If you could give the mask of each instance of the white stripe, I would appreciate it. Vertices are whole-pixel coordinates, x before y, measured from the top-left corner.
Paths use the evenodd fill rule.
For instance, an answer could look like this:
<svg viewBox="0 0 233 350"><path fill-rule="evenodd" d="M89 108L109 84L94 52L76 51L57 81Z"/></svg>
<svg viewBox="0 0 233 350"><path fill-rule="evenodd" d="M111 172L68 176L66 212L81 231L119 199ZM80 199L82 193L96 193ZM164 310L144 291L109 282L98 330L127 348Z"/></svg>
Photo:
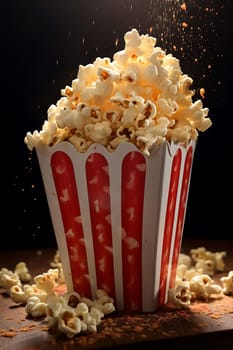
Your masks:
<svg viewBox="0 0 233 350"><path fill-rule="evenodd" d="M90 208L88 198L88 192L86 176L86 162L89 155L88 151L85 154L76 152L78 151L72 147L70 154L73 162L77 187L79 202L81 217L82 221L83 231L84 238L86 251L89 276L90 286L91 288L92 298L96 298L97 283L96 276L96 271L94 250L93 241L93 236L91 222Z"/></svg>
<svg viewBox="0 0 233 350"><path fill-rule="evenodd" d="M156 258L158 242L158 233L159 210L158 206L160 198L160 190L161 174L157 170L161 168L162 154L163 153L161 149L157 149L157 152L149 158L145 158L146 162L146 168L144 200L143 220L142 235L142 309L146 312L152 311L156 308L157 300L157 287L155 281L158 278L160 271L158 271L158 264L156 264Z"/></svg>
<svg viewBox="0 0 233 350"><path fill-rule="evenodd" d="M55 194L56 194L56 190L50 163L51 157L54 152L54 149L46 147L44 148L39 148L36 150L37 156L39 163L42 177L49 207L57 244L59 252L60 257L62 262L63 270L68 291L73 291L73 283L70 265L70 263L67 245L61 213L58 198Z"/></svg>

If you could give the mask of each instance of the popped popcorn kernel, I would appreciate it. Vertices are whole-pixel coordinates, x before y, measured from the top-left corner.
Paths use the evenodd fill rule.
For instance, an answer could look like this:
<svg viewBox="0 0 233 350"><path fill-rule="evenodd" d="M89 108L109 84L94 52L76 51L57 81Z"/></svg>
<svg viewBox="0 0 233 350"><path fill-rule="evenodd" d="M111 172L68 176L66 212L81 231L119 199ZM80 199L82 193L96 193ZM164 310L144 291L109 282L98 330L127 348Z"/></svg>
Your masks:
<svg viewBox="0 0 233 350"><path fill-rule="evenodd" d="M14 285L10 288L9 293L9 294L11 298L15 303L22 304L26 304L27 300L25 293L21 285Z"/></svg>
<svg viewBox="0 0 233 350"><path fill-rule="evenodd" d="M30 281L32 277L31 278L31 274L30 274L25 262L20 262L15 266L14 273L16 273L17 274L22 282L28 282Z"/></svg>
<svg viewBox="0 0 233 350"><path fill-rule="evenodd" d="M223 293L227 295L233 295L233 271L229 271L228 275L226 276L221 277L221 279L220 279L223 285Z"/></svg>
<svg viewBox="0 0 233 350"><path fill-rule="evenodd" d="M166 141L186 145L192 140L197 139L198 133L205 131L213 124L208 116L209 109L203 107L202 100L193 101L194 91L190 89L194 80L182 71L179 60L170 53L166 54L164 50L156 46L157 39L147 34L141 34L134 28L124 34L125 46L123 50L114 53L112 60L106 57L102 58L98 57L92 64L79 65L77 78L73 79L70 86L66 85L61 91L61 98L47 109L47 117L40 131L27 132L24 141L30 150L46 145L51 147L61 141L71 142L79 152L85 152L92 143L99 143L105 146L112 153L121 142L133 142L145 155L149 156L152 146ZM170 120L166 125L159 122L160 117ZM122 130L128 131L122 136Z"/></svg>
<svg viewBox="0 0 233 350"><path fill-rule="evenodd" d="M68 338L72 338L76 335L80 333L81 329L81 321L80 319L76 317L74 310L68 308L66 309L62 310L59 316L58 321L58 330L62 332L63 333L65 333Z"/></svg>
<svg viewBox="0 0 233 350"><path fill-rule="evenodd" d="M225 266L224 259L225 255L226 257L226 251L218 252L212 253L214 252L209 251L204 247L200 247L196 249L191 249L190 254L191 252L191 257L196 264L198 268L203 269L203 274L205 269L210 270L209 273L213 274L216 271L224 271Z"/></svg>
<svg viewBox="0 0 233 350"><path fill-rule="evenodd" d="M58 269L49 269L48 272L38 275L34 278L35 283L38 289L43 290L48 293L53 290L57 283L58 277Z"/></svg>
<svg viewBox="0 0 233 350"><path fill-rule="evenodd" d="M182 282L184 283L179 284L176 288L172 289L169 289L169 295L168 297L170 301L172 301L173 304L180 309L183 308L188 308L191 303L191 300L193 296L193 294L189 289L189 284Z"/></svg>
<svg viewBox="0 0 233 350"><path fill-rule="evenodd" d="M18 274L14 273L14 272L6 268L2 268L0 271L0 286L5 289L9 292L9 291L12 286L19 285L20 287L21 283L20 278L19 278Z"/></svg>
<svg viewBox="0 0 233 350"><path fill-rule="evenodd" d="M46 316L48 311L47 305L45 302L41 302L40 298L36 296L33 296L29 298L25 307L26 312L35 318L43 316Z"/></svg>
<svg viewBox="0 0 233 350"><path fill-rule="evenodd" d="M220 294L222 291L222 287L214 283L213 279L209 276L205 274L201 274L203 275L198 275L193 277L190 282L189 287L190 291L194 293L195 297L195 298L200 299L208 300L209 296L212 294Z"/></svg>

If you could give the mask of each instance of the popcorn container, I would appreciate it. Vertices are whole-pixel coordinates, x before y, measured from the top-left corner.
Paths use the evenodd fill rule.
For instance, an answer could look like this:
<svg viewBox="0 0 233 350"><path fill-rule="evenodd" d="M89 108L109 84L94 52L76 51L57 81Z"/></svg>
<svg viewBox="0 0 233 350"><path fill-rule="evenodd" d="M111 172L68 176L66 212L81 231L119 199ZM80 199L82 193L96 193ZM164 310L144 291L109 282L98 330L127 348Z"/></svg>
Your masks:
<svg viewBox="0 0 233 350"><path fill-rule="evenodd" d="M94 144L84 153L79 153L70 142L62 142L52 147L44 146L36 150L47 198L68 291L76 291L83 296L95 298L97 289L102 288L114 299L117 310L152 312L167 302L168 289L174 286L178 259L182 237L191 172L196 143L193 141L186 147L167 142L153 147L150 156L146 156L132 143L121 143L114 152L110 152L102 145Z"/></svg>

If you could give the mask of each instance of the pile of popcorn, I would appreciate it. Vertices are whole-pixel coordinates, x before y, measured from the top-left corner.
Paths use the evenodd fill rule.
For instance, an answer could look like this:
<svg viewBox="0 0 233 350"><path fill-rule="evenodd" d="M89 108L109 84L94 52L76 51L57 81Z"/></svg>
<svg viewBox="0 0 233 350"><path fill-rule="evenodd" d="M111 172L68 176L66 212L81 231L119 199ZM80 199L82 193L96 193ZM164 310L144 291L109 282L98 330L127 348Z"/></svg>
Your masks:
<svg viewBox="0 0 233 350"><path fill-rule="evenodd" d="M225 251L212 253L214 252L209 251L204 247L200 247L196 249L191 249L190 256L185 254L180 253L177 267L175 288L169 290L169 300L177 308L188 308L191 303L196 300L203 300L207 302L210 297L214 295L220 297L224 294L227 295L233 295L233 271L229 271L227 276L220 277L222 287L211 278L215 272L224 272L225 267L224 258L226 255Z"/></svg>
<svg viewBox="0 0 233 350"><path fill-rule="evenodd" d="M69 339L78 334L97 332L97 328L103 317L115 311L114 300L103 290L99 288L96 292L96 299L92 300L86 297L82 297L76 292L69 293L65 292L61 294L55 290L58 284L64 283L62 275L58 267L51 268L46 272L34 277L34 283L27 283L32 279L25 262L20 262L13 271L3 268L0 271L0 287L4 288L11 298L15 303L25 305L25 312L35 319L42 317L46 317L48 326L50 328L56 329L60 332L65 334ZM50 265L57 265L54 262Z"/></svg>
<svg viewBox="0 0 233 350"><path fill-rule="evenodd" d="M203 108L202 100L198 99L194 102L194 91L190 89L193 82L192 78L182 72L178 59L156 46L156 38L148 35L140 35L135 28L124 34L125 46L124 50L115 53L112 61L109 57L98 58L91 64L79 66L77 76L70 85L61 90L61 98L49 107L47 113L47 119L44 123L41 131L27 132L24 140L29 150L45 145L52 146L62 141L69 141L76 147L79 152L85 152L92 143L97 143L106 146L109 151L114 151L121 142L132 142L146 155L150 154L151 147L155 144L160 144L166 141L178 143L185 146L192 140L196 139L199 131L205 131L213 124L208 116L209 108Z"/></svg>
<svg viewBox="0 0 233 350"><path fill-rule="evenodd" d="M15 303L25 305L26 312L34 318L43 317L47 318L48 327L55 329L65 334L69 339L79 334L97 333L98 326L105 315L109 315L115 311L114 300L102 289L97 290L96 295L96 299L92 300L86 297L82 297L76 292L69 293L65 291L63 293L59 293L56 287L64 284L62 269L59 252L58 250L51 264L51 268L46 272L34 277L34 283L30 282L32 278L25 263L23 262L18 263L13 271L3 268L0 271L0 287L4 288L11 298ZM222 285L216 284L210 276L218 271L223 272L225 267L224 259L226 251L213 253L207 250L203 246L190 251L191 256L180 253L177 271L176 282L175 288L169 290L169 300L176 309L187 308L196 300L203 300L207 302L209 297L216 294L219 298L224 295L233 295L233 271L227 272L229 274L220 278Z"/></svg>

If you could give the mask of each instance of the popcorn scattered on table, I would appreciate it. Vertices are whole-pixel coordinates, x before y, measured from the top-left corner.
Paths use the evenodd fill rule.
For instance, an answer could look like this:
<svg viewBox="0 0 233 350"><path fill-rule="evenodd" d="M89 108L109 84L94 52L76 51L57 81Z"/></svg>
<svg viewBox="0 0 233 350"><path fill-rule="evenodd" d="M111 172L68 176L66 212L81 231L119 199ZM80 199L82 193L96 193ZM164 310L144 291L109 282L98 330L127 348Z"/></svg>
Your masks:
<svg viewBox="0 0 233 350"><path fill-rule="evenodd" d="M15 273L5 268L0 269L0 287L4 288L15 303L24 305L26 313L35 319L43 317L47 318L48 328L54 328L63 333L64 332L69 339L80 333L89 333L97 332L97 328L103 317L115 311L114 301L104 290L100 289L96 291L96 299L92 300L86 297L82 297L76 292L70 293L66 292L60 295L56 292L56 285L64 283L62 278L63 274L62 266L60 264L60 256L58 250L50 266L60 266L51 268L46 272L38 275L33 278L35 283L27 284L30 275L25 263L22 262L16 265Z"/></svg>
<svg viewBox="0 0 233 350"><path fill-rule="evenodd" d="M186 254L180 253L179 256L176 277L175 287L169 290L168 297L169 301L178 308L187 308L194 300L203 300L208 302L209 298L213 296L221 298L223 294L229 295L233 294L233 271L230 271L227 277L223 277L219 280L222 282L223 287L215 283L211 276L217 272L223 272L225 268L224 258L226 255L226 251L218 252L213 252L209 251L204 247L198 247L200 248L190 250L190 256Z"/></svg>
<svg viewBox="0 0 233 350"><path fill-rule="evenodd" d="M104 317L115 311L114 300L103 290L99 288L96 292L96 299L92 300L81 296L75 291L70 293L66 292L61 294L57 293L56 289L58 285L64 283L62 279L63 273L58 249L50 265L55 267L50 269L46 272L35 276L31 284L26 283L31 276L24 261L17 264L14 272L5 268L0 269L0 287L4 288L14 302L25 306L26 313L35 319L45 318L49 329L55 329L70 338L80 334L94 333L98 331L98 326ZM220 298L224 295L233 295L233 271L230 271L227 276L220 277L222 286L214 282L211 276L200 271L199 261L210 261L214 262L211 270L211 274L219 271L223 272L225 268L225 264L223 259L226 255L226 251L213 253L202 247L190 250L190 256L186 254L180 253L177 268L176 283L174 288L169 290L168 297L170 303L177 309L187 309L194 301L201 300L208 303L210 297Z"/></svg>
<svg viewBox="0 0 233 350"><path fill-rule="evenodd" d="M61 90L62 97L48 108L47 117L42 127L41 131L27 132L24 141L30 150L43 145L52 146L57 143L65 140L73 143L79 152L85 152L92 143L99 143L106 146L109 151L114 151L121 142L132 142L143 152L148 155L153 144L160 144L166 141L173 141L182 145L188 144L190 140L198 138L198 132L207 130L212 124L211 120L207 117L209 112L208 108L204 108L201 100L193 101L194 91L190 89L193 82L192 78L182 72L179 60L156 46L156 38L147 35L140 35L136 29L132 29L124 34L125 46L124 50L114 53L112 62L108 57L98 58L92 63L85 66L79 65L77 76L70 85Z"/></svg>

